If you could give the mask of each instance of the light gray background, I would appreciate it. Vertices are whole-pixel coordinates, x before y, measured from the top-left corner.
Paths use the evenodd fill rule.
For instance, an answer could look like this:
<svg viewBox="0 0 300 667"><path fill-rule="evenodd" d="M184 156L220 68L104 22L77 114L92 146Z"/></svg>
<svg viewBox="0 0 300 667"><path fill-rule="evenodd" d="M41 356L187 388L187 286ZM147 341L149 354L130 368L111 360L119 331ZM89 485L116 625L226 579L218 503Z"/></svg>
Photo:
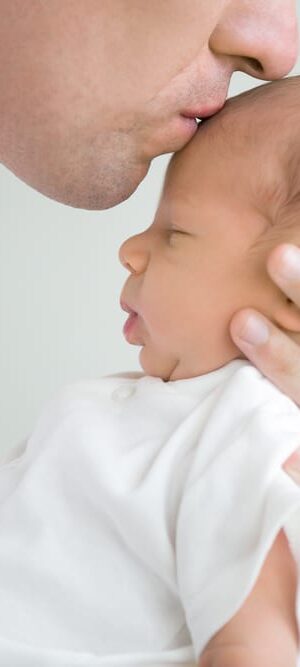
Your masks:
<svg viewBox="0 0 300 667"><path fill-rule="evenodd" d="M123 338L122 329L126 316L119 308L119 296L127 274L118 261L118 248L127 237L142 230L151 223L161 188L164 171L170 156L164 156L155 160L146 179L130 200L111 210L103 212L90 212L73 209L54 202L37 193L0 166L0 440L0 454L29 434L44 403L63 384L83 378L95 378L105 374L128 370L139 370L138 356L139 348L129 346ZM229 91L232 95L260 83L241 74L235 74ZM300 59L293 73L300 73Z"/></svg>

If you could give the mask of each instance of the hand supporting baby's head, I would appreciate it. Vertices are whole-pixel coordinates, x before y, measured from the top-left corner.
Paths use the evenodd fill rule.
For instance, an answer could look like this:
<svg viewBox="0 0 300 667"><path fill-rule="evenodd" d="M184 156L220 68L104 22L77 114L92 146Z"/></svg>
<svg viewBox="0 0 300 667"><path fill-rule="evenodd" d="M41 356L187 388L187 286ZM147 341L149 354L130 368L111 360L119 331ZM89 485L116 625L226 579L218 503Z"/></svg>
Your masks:
<svg viewBox="0 0 300 667"><path fill-rule="evenodd" d="M187 147L173 157L168 168L163 191L154 222L146 231L126 241L120 251L121 260L131 273L123 292L123 299L138 314L127 336L129 342L141 346L140 361L145 373L169 380L189 378L211 371L242 355L234 345L229 334L229 324L234 313L244 307L254 307L300 342L300 311L272 282L267 271L267 261L270 250L282 242L300 244L300 81L297 77L263 86L229 101L221 112L204 123Z"/></svg>

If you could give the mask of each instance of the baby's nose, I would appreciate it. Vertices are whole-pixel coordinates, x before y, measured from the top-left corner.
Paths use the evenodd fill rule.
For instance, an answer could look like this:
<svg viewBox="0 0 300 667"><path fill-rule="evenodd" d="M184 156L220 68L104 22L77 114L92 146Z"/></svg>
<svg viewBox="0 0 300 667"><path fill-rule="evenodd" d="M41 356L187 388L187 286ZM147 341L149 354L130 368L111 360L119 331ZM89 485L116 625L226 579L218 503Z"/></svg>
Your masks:
<svg viewBox="0 0 300 667"><path fill-rule="evenodd" d="M139 235L129 238L124 242L120 248L119 253L119 259L122 265L132 274L141 273L145 270L147 263L147 259L145 251L141 248L141 244L139 242Z"/></svg>

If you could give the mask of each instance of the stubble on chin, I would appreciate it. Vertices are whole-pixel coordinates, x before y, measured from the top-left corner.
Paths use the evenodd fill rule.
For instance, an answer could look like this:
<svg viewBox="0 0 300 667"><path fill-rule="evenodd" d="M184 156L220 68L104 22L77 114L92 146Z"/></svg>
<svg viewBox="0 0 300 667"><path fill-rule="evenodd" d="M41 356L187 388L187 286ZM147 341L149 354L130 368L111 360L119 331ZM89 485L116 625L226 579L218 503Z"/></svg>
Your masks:
<svg viewBox="0 0 300 667"><path fill-rule="evenodd" d="M137 156L134 144L128 137L121 132L114 132L105 136L98 136L95 141L89 141L88 146L85 151L78 145L76 150L70 150L69 159L69 171L65 171L62 181L61 201L71 206L91 210L103 210L115 206L129 198L137 188L146 175L150 165Z"/></svg>
<svg viewBox="0 0 300 667"><path fill-rule="evenodd" d="M90 130L75 128L65 134L56 126L54 131L50 128L39 133L32 131L20 136L16 132L13 136L14 140L8 147L2 147L1 162L19 178L36 190L49 198L71 207L89 210L102 210L114 206L127 199L136 189L146 175L150 165L138 153L134 138L121 131L107 132L93 136Z"/></svg>

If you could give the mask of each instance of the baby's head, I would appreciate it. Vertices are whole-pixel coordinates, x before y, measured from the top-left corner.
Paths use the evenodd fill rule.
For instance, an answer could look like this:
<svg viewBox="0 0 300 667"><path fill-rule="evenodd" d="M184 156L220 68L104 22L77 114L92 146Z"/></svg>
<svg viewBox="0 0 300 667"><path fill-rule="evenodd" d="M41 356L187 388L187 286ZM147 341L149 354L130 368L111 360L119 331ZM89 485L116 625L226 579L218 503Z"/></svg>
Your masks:
<svg viewBox="0 0 300 667"><path fill-rule="evenodd" d="M260 311L295 340L300 343L300 311L270 279L267 269L267 261L271 250L280 243L300 244L300 76L263 86L230 100L221 112L201 125L194 139L170 160L162 194L154 221L144 232L125 241L120 250L120 259L130 272L120 300L138 315L132 317L124 332L128 342L141 346L140 362L145 373L167 380L190 378L213 370L236 358L243 356L230 337L229 324L234 313L243 307L252 307Z"/></svg>

